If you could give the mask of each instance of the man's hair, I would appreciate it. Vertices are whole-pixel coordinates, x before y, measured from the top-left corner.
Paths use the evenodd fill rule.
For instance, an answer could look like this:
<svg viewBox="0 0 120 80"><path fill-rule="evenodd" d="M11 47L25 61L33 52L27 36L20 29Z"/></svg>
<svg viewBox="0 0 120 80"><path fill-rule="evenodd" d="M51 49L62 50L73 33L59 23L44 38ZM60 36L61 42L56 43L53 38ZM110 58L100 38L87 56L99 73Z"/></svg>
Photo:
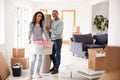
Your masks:
<svg viewBox="0 0 120 80"><path fill-rule="evenodd" d="M56 10L51 11L54 12L58 13L58 11Z"/></svg>

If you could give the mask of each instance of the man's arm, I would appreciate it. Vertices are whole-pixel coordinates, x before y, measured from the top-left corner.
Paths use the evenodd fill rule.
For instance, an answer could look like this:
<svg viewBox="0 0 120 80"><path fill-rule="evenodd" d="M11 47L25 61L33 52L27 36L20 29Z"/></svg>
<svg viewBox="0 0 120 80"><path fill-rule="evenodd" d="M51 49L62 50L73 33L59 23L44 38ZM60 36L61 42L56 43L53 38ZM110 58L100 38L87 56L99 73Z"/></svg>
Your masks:
<svg viewBox="0 0 120 80"><path fill-rule="evenodd" d="M64 27L63 22L62 20L58 25L57 29L53 30L54 29L50 29L50 33L51 32L56 35L61 35L63 31L63 25Z"/></svg>

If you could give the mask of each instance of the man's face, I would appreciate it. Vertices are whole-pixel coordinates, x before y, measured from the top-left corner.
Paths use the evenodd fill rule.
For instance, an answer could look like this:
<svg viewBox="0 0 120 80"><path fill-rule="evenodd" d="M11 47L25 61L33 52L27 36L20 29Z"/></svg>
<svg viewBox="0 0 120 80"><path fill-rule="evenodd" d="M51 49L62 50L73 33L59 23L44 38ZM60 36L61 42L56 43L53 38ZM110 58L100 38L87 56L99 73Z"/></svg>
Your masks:
<svg viewBox="0 0 120 80"><path fill-rule="evenodd" d="M55 11L53 11L52 14L52 16L55 20L58 19L58 13Z"/></svg>

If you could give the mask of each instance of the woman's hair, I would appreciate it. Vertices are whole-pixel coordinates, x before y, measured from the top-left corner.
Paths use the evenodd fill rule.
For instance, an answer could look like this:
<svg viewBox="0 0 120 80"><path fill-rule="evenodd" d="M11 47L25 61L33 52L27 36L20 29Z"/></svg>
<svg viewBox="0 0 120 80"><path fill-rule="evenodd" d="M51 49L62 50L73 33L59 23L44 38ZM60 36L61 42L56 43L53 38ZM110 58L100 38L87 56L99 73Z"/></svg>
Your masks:
<svg viewBox="0 0 120 80"><path fill-rule="evenodd" d="M42 17L39 23L42 30L43 28L44 16L45 15L41 12L39 11L35 13L33 17L32 22L33 26L35 26L36 22L37 15L40 14L42 15Z"/></svg>

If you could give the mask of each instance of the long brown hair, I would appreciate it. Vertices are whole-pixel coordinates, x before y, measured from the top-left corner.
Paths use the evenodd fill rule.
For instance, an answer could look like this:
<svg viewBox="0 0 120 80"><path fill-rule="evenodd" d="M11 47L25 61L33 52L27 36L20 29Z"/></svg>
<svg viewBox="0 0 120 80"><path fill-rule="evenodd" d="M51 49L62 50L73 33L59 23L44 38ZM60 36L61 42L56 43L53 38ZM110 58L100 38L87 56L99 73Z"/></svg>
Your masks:
<svg viewBox="0 0 120 80"><path fill-rule="evenodd" d="M41 14L42 16L42 18L39 23L42 30L43 28L44 16L45 15L41 12L39 11L35 13L33 17L32 22L33 26L35 26L36 22L36 20L37 14Z"/></svg>

